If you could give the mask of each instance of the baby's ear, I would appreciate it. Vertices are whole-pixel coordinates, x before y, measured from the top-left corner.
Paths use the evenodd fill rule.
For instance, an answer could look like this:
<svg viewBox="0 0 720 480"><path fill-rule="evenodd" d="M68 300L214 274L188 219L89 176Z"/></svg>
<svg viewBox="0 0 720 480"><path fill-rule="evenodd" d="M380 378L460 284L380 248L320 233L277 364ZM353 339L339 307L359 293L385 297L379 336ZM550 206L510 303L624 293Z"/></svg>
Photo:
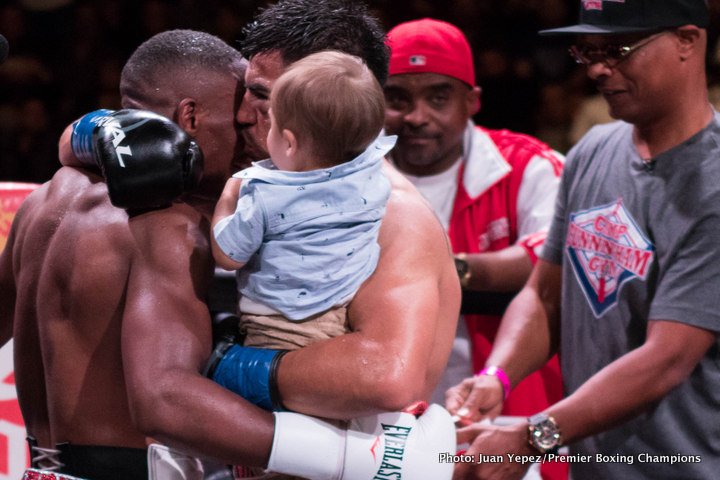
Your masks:
<svg viewBox="0 0 720 480"><path fill-rule="evenodd" d="M282 133L282 137L285 142L286 154L289 158L293 156L297 153L298 148L298 144L296 135L291 131L287 129L283 129Z"/></svg>

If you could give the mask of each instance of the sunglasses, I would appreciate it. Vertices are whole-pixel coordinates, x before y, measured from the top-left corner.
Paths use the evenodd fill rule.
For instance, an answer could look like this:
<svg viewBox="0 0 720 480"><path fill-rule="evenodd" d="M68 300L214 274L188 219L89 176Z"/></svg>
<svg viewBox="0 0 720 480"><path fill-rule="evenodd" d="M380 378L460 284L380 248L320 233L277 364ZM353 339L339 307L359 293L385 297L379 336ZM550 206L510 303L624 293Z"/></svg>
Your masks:
<svg viewBox="0 0 720 480"><path fill-rule="evenodd" d="M570 47L569 53L577 63L587 66L597 63L604 63L607 67L612 68L628 58L631 54L663 35L667 31L662 31L646 37L631 45L615 45L611 44L600 48L587 45L574 45Z"/></svg>

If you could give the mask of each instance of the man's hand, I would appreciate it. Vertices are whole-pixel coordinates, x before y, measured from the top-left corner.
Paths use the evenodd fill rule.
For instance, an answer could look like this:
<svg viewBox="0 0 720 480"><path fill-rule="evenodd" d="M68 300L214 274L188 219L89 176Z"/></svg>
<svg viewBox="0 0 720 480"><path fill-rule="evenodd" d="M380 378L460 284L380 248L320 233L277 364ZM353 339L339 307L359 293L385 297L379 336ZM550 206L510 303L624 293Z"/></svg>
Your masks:
<svg viewBox="0 0 720 480"><path fill-rule="evenodd" d="M447 410L458 417L461 424L466 425L488 417L492 419L498 416L502 411L504 393L503 386L497 377L490 375L479 375L465 379L459 384L447 390L445 402Z"/></svg>
<svg viewBox="0 0 720 480"><path fill-rule="evenodd" d="M516 425L501 427L479 423L472 424L457 431L457 443L471 443L465 454L476 459L476 463L470 462L456 463L453 479L513 480L522 478L526 473L531 463L541 454L530 447L527 441L527 423L523 422ZM477 462L481 455L493 455L502 457L502 462Z"/></svg>

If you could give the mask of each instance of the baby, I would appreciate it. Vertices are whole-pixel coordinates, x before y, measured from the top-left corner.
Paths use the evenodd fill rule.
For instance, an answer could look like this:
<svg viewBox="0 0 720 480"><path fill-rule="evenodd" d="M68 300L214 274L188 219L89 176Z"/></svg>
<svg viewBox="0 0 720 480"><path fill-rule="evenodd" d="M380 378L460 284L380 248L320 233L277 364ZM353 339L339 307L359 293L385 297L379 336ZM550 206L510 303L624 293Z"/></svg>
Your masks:
<svg viewBox="0 0 720 480"><path fill-rule="evenodd" d="M315 341L335 337L348 331L346 307L362 283L373 273L379 258L378 232L390 191L390 184L382 172L383 158L394 145L396 137L378 136L384 122L384 98L382 89L370 70L358 58L335 51L323 51L294 62L275 83L270 98L271 127L266 141L271 157L235 174L228 182L216 207L213 222L213 253L219 266L229 270L237 270L241 330L246 336L243 345L276 349L296 349Z"/></svg>

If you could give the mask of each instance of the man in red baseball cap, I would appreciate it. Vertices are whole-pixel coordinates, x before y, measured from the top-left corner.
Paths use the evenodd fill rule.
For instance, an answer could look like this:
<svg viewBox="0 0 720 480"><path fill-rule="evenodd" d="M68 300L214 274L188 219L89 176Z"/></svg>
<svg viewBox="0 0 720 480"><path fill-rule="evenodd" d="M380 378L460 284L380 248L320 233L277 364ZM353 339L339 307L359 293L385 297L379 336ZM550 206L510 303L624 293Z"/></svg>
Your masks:
<svg viewBox="0 0 720 480"><path fill-rule="evenodd" d="M391 153L393 162L429 201L448 233L456 256L460 281L465 290L490 293L517 291L523 286L536 259L551 220L563 157L536 139L505 130L495 131L476 126L470 118L480 109L480 88L476 85L472 53L466 37L457 27L442 21L427 18L398 25L387 34L391 53L388 79L385 85L387 133L398 135L397 147ZM462 393L471 387L473 380L461 383L476 372L479 381L495 387L504 415L527 415L543 409L561 398L562 389L558 363L555 357L539 372L511 388L503 369L486 361L501 318L486 311L481 314L466 314L460 320L454 351L442 382L435 393L435 401L444 402L447 388L457 385L447 393L448 407L457 411L461 405ZM502 411L499 407L482 413L496 416ZM459 411L460 417L471 413Z"/></svg>
<svg viewBox="0 0 720 480"><path fill-rule="evenodd" d="M560 350L565 399L529 417L528 423L502 429L475 424L459 437L474 438L467 454L542 455L551 460L559 446L568 445L572 477L579 479L716 479L720 470L720 319L718 296L720 272L720 116L708 102L705 65L707 42L708 9L705 0L582 0L579 24L540 33L576 36L570 51L608 103L609 113L619 121L593 127L568 154L551 230L527 285L507 309L489 359L503 368L513 383L542 365L553 352ZM458 466L455 478L519 478L525 469L517 464L487 465ZM468 409L493 391L477 383L466 398Z"/></svg>

